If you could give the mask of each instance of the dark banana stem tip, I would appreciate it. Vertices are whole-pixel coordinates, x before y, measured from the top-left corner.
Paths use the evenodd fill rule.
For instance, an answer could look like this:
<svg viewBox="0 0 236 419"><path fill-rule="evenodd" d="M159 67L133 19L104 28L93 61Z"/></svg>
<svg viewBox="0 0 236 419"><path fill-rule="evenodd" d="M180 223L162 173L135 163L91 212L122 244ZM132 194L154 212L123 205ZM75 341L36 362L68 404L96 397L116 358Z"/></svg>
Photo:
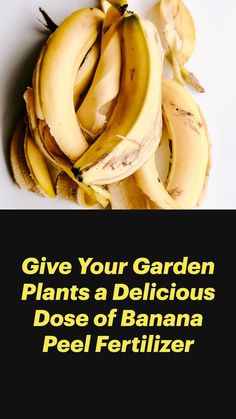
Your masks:
<svg viewBox="0 0 236 419"><path fill-rule="evenodd" d="M128 4L126 4L122 6L119 8L119 10L122 16L124 15L128 7Z"/></svg>
<svg viewBox="0 0 236 419"><path fill-rule="evenodd" d="M56 25L55 23L41 7L39 7L39 10L43 17L45 21L45 22L44 26L48 29L53 33L58 27L57 23Z"/></svg>
<svg viewBox="0 0 236 419"><path fill-rule="evenodd" d="M83 178L81 170L78 168L72 168L71 170L75 178L81 183L83 182Z"/></svg>

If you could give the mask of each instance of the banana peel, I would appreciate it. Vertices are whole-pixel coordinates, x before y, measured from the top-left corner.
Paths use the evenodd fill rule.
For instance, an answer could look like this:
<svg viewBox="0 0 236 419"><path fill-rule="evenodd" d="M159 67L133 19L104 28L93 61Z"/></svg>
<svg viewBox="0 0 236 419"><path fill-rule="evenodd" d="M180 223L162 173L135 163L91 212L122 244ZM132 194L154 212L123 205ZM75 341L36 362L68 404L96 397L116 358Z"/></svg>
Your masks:
<svg viewBox="0 0 236 419"><path fill-rule="evenodd" d="M20 187L44 197L64 199L82 208L151 210L196 208L206 196L211 167L211 145L206 121L199 107L184 87L185 82L201 93L203 88L193 73L186 69L186 65L195 50L196 34L193 18L182 0L161 0L157 6L159 19L158 28L161 39L151 23L143 20L139 15L127 11L128 4L124 0L110 1L100 1L101 10L94 8L81 9L71 15L60 25L56 25L41 8L40 10L51 33L38 57L33 74L32 87L27 87L24 95L26 114L18 123L12 135L10 157L13 176L16 184ZM96 93L98 100L94 115L103 116L100 120L93 117L97 131L80 124L79 111L91 89L99 88ZM175 80L163 79L163 50L173 69ZM73 38L81 25L82 35L75 46ZM91 117L92 106L87 104L83 115ZM112 37L119 39L120 47L116 48L111 42ZM58 69L54 64L56 57L63 58ZM121 59L117 61L117 50L121 48ZM119 70L112 73L115 64ZM154 49L156 53L155 58L151 57ZM61 128L59 128L59 114L61 119ZM91 27L87 22L93 22Z"/></svg>
<svg viewBox="0 0 236 419"><path fill-rule="evenodd" d="M174 74L174 79L183 85L186 83L202 94L205 90L200 83L196 76L190 71L186 69L185 65L191 57L195 49L196 41L196 32L193 18L189 10L182 0L160 0L157 6L157 24L163 47L164 48L166 57L172 65Z"/></svg>

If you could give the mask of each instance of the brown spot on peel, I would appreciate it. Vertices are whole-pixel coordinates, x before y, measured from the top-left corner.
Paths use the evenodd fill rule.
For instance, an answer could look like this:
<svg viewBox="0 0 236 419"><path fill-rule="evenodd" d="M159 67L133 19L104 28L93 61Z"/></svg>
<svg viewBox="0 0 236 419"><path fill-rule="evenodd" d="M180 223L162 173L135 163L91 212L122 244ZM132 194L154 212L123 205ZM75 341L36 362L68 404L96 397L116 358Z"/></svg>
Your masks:
<svg viewBox="0 0 236 419"><path fill-rule="evenodd" d="M184 109L182 109L177 106L173 103L170 103L170 104L175 110L178 116L181 116L186 117L186 125L188 124L192 130L193 130L198 133L199 131L202 127L202 122L196 119L195 115L189 111L187 111Z"/></svg>
<svg viewBox="0 0 236 419"><path fill-rule="evenodd" d="M105 34L110 28L110 26L105 26L103 29L103 34Z"/></svg>
<svg viewBox="0 0 236 419"><path fill-rule="evenodd" d="M134 67L133 69L130 69L130 75L131 81L133 81L135 72L136 71Z"/></svg>
<svg viewBox="0 0 236 419"><path fill-rule="evenodd" d="M174 199L177 199L183 192L183 191L176 187L176 188L170 191L169 192L170 196Z"/></svg>

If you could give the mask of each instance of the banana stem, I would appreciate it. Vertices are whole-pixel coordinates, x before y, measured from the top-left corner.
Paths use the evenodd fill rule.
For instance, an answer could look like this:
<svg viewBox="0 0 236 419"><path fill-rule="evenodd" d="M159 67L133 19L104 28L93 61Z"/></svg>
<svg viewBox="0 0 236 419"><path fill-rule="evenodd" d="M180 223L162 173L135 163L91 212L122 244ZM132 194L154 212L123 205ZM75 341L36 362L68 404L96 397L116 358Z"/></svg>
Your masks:
<svg viewBox="0 0 236 419"><path fill-rule="evenodd" d="M43 17L45 21L44 25L49 31L53 33L57 28L58 26L40 6L39 9L39 10Z"/></svg>
<svg viewBox="0 0 236 419"><path fill-rule="evenodd" d="M205 89L204 88L200 83L196 76L190 71L183 66L180 66L173 56L169 56L165 58L169 61L173 68L174 77L174 80L183 85L186 83L199 93L205 93Z"/></svg>
<svg viewBox="0 0 236 419"><path fill-rule="evenodd" d="M172 62L174 74L174 80L175 80L182 85L184 85L184 80L182 76L182 73L181 68L178 63L176 59L174 58L173 57Z"/></svg>
<svg viewBox="0 0 236 419"><path fill-rule="evenodd" d="M119 7L119 11L120 11L122 17L126 12L128 7L128 4L126 4L124 5Z"/></svg>
<svg viewBox="0 0 236 419"><path fill-rule="evenodd" d="M204 93L205 91L205 89L204 89L195 75L184 67L181 67L181 72L183 77L185 81L197 91L201 93Z"/></svg>

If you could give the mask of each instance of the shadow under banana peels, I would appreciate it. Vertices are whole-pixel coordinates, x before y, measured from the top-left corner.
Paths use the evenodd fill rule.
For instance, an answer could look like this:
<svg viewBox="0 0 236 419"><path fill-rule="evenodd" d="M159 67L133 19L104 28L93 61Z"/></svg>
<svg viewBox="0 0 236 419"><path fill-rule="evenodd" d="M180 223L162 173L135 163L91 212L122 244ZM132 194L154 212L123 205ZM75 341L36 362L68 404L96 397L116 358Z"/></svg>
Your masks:
<svg viewBox="0 0 236 419"><path fill-rule="evenodd" d="M4 75L2 102L2 109L1 134L1 147L9 175L13 179L10 162L10 145L13 132L18 121L24 114L26 112L25 107L25 103L23 97L26 87L32 85L32 77L37 58L42 47L49 35L49 31L45 30L39 31L40 38L37 43L27 50L27 53L23 54L18 62L13 63L10 71Z"/></svg>

